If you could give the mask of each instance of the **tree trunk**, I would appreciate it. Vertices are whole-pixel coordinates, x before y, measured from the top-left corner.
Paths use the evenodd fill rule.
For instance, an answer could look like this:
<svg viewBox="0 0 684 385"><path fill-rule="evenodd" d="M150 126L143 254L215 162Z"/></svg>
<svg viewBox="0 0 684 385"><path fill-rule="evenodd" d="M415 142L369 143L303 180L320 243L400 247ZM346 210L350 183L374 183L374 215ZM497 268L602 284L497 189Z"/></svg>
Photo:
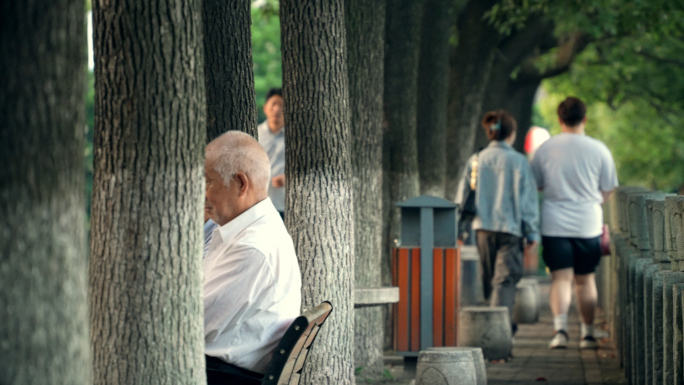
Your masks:
<svg viewBox="0 0 684 385"><path fill-rule="evenodd" d="M522 84L512 81L501 83L491 82L487 90L487 97L483 106L481 114L482 115L489 111L503 109L509 112L516 120L518 126L516 139L513 147L520 152L524 154L524 145L525 137L532 123L532 111L535 95L540 82L533 82ZM489 141L482 129L477 131L476 149L486 147ZM503 84L503 86L494 87L494 84Z"/></svg>
<svg viewBox="0 0 684 385"><path fill-rule="evenodd" d="M467 160L473 153L476 131L479 127L480 114L486 87L494 58L494 52L499 40L499 33L491 26L482 20L484 13L495 4L497 0L484 0L480 1L470 0L458 17L458 45L452 53L451 68L449 79L449 94L447 138L447 161L448 167L446 189L447 199L451 200L455 198L457 186L464 166Z"/></svg>
<svg viewBox="0 0 684 385"><path fill-rule="evenodd" d="M400 238L400 212L395 203L420 195L420 185L418 163L418 152L416 140L417 92L421 16L422 12L422 4L420 0L395 0L387 3L385 38L384 118L385 130L384 146L388 159L382 163L387 180L386 186L389 192L384 208L387 213L382 215L387 217L382 266L383 282L388 285L391 281L390 266L390 250ZM388 311L385 323L386 343L391 342L392 323Z"/></svg>
<svg viewBox="0 0 684 385"><path fill-rule="evenodd" d="M257 121L250 28L251 23L250 2L245 0L239 1L203 0L202 5L205 61L204 65L206 84L206 111L207 143L228 130L243 131L257 138Z"/></svg>
<svg viewBox="0 0 684 385"><path fill-rule="evenodd" d="M446 139L449 60L448 49L450 34L451 22L450 7L453 0L427 0L424 5L422 25L419 69L418 78L417 135L421 190L421 195L445 196L447 166L446 161Z"/></svg>
<svg viewBox="0 0 684 385"><path fill-rule="evenodd" d="M0 384L87 384L90 380L90 349L88 339L88 323L85 238L84 161L85 19L84 1L77 0L0 2L0 71L3 75L0 99Z"/></svg>
<svg viewBox="0 0 684 385"><path fill-rule="evenodd" d="M203 180L204 145L206 136L201 18L200 1L179 1L142 0L135 2L93 2L95 62L95 131L90 274L90 301L95 384L205 384L201 283Z"/></svg>
<svg viewBox="0 0 684 385"><path fill-rule="evenodd" d="M534 17L521 29L515 31L500 42L487 86L480 116L491 110L505 109L514 116L518 124L517 138L514 147L521 151L525 136L531 123L532 102L541 78L527 78L521 81L520 76L512 77L513 71L520 68L521 64L539 56L542 51L550 49L549 45L558 46L558 39L553 34L553 24L540 17ZM483 129L477 130L476 149L486 146L489 142Z"/></svg>
<svg viewBox="0 0 684 385"><path fill-rule="evenodd" d="M535 95L539 86L539 82L534 83L529 83L517 88L515 92L507 101L504 105L504 108L512 114L516 119L518 127L516 140L513 147L524 154L524 147L525 137L532 124L532 113Z"/></svg>
<svg viewBox="0 0 684 385"><path fill-rule="evenodd" d="M291 0L282 0L280 4L282 39L284 102L289 107L285 110L286 140L288 147L286 152L287 198L286 220L299 258L302 274L303 308L310 308L325 300L331 301L335 309L319 335L316 345L310 353L301 384L350 384L354 383L353 366L353 298L354 246L350 149L347 64L343 0L321 0L306 2Z"/></svg>
<svg viewBox="0 0 684 385"><path fill-rule="evenodd" d="M353 185L355 256L355 287L381 287L382 223L382 103L383 99L385 0L345 0L345 19L348 48L348 66L351 143ZM383 369L383 316L381 307L363 307L354 310L355 318L354 330L355 336L354 364L357 369L358 377L376 379L381 376Z"/></svg>

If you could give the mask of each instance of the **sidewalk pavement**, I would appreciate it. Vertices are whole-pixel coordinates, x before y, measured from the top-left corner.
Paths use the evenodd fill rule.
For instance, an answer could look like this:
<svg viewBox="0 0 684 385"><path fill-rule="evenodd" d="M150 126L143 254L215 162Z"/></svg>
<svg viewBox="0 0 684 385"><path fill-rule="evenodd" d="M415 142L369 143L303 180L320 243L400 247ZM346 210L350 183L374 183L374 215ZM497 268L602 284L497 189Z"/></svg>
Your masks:
<svg viewBox="0 0 684 385"><path fill-rule="evenodd" d="M553 334L552 317L548 303L549 282L540 281L541 303L542 301L540 320L536 325L520 325L514 341L513 356L508 362L487 363L487 376L489 385L513 385L534 384L583 385L628 384L619 365L617 354L609 338L599 339L601 347L597 350L579 350L579 318L574 301L568 318L570 342L567 349L551 350L547 346ZM371 383L390 385L410 385L415 378L415 370L416 360L404 360L391 354L386 357L386 378ZM597 332L607 334L600 311L594 326ZM357 384L365 384L370 382L357 379Z"/></svg>

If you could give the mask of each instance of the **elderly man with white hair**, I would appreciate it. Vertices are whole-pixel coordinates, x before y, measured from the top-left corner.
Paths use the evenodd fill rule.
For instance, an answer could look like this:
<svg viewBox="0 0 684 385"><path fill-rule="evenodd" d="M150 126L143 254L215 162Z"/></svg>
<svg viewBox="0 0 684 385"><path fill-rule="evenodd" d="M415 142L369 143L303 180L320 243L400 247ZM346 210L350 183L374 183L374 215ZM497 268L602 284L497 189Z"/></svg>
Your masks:
<svg viewBox="0 0 684 385"><path fill-rule="evenodd" d="M207 145L205 162L206 194L205 212L218 226L213 232L203 264L204 279L203 283L205 348L209 384L216 383L247 384L261 377L278 342L293 319L299 315L301 303L301 276L292 241L279 215L268 196L268 187L270 180L270 163L267 155L254 138L242 132L229 131Z"/></svg>

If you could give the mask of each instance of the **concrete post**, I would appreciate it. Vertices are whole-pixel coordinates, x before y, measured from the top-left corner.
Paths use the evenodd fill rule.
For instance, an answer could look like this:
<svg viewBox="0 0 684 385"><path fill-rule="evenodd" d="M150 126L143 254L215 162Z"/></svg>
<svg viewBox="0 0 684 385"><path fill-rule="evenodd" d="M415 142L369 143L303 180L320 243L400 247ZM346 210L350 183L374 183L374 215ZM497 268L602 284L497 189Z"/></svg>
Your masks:
<svg viewBox="0 0 684 385"><path fill-rule="evenodd" d="M684 308L684 284L675 284L673 287L673 299L674 307L672 325L673 323L673 349L672 353L673 361L673 384L684 384L684 324L683 320L684 314L683 310Z"/></svg>
<svg viewBox="0 0 684 385"><path fill-rule="evenodd" d="M645 300L644 275L646 267L652 263L649 259L640 258L635 262L634 275L634 304L632 310L632 322L629 332L633 342L631 346L632 352L631 368L633 383L637 384L641 384L645 383L646 371L645 365L646 359L646 346L645 339L642 333L637 331L644 331L646 327L645 318L645 310L646 304Z"/></svg>
<svg viewBox="0 0 684 385"><path fill-rule="evenodd" d="M475 385L487 385L486 364L485 366L484 358L482 353L482 349L478 347L431 347L427 350L444 351L451 351L455 350L460 351L466 351L471 352L475 369L476 376L476 380Z"/></svg>
<svg viewBox="0 0 684 385"><path fill-rule="evenodd" d="M679 284L684 284L684 273L678 272L669 272L663 276L663 344L663 351L661 355L663 358L663 384L670 385L681 384L675 382L674 376L675 364L673 353L675 349L675 318L674 320L675 307L680 307L681 301L675 302L674 293L674 287Z"/></svg>
<svg viewBox="0 0 684 385"><path fill-rule="evenodd" d="M672 263L672 270L677 271L684 271L684 264L681 262L684 261L684 257L678 254L684 254L684 245L678 248L679 244L683 242L682 235L682 210L680 206L680 202L684 202L684 196L670 196L665 196L664 230L665 242L664 247L669 259Z"/></svg>
<svg viewBox="0 0 684 385"><path fill-rule="evenodd" d="M465 350L425 350L420 351L416 369L416 385L430 385L434 384L457 385L476 384L476 374L471 351Z"/></svg>
<svg viewBox="0 0 684 385"><path fill-rule="evenodd" d="M460 247L461 251L461 265L462 269L461 278L461 306L475 306L484 301L484 299L480 269L480 261L478 252L476 247L466 245Z"/></svg>
<svg viewBox="0 0 684 385"><path fill-rule="evenodd" d="M461 309L460 318L460 322L458 334L458 345L466 347L481 347L485 358L489 360L508 359L512 351L511 330L511 325L509 315L508 308L504 307L465 307Z"/></svg>
<svg viewBox="0 0 684 385"><path fill-rule="evenodd" d="M654 274L653 283L653 291L652 312L651 316L652 324L653 367L652 365L653 377L652 384L657 385L662 385L664 377L664 348L664 315L666 311L664 301L664 294L666 283L673 280L673 275L669 265L665 265L659 264L658 269Z"/></svg>
<svg viewBox="0 0 684 385"><path fill-rule="evenodd" d="M654 300L653 295L654 277L656 272L660 270L659 264L653 263L646 265L644 272L644 298L645 304L643 318L644 316L644 331L641 337L645 339L645 356L644 365L646 374L644 384L649 385L653 385L653 377L654 367L653 358L654 354L653 337L654 332L653 317L653 302ZM631 332L639 334L636 329Z"/></svg>
<svg viewBox="0 0 684 385"><path fill-rule="evenodd" d="M639 337L648 339L644 343L647 364L643 373L644 382L649 383L649 376L652 380L653 375L649 369L655 360L662 369L662 357L654 357L653 351L662 352L662 337L660 339L653 337L651 333L646 333L646 338L639 332L638 325L641 318L645 326L662 336L662 306L657 308L658 314L654 314L653 300L658 300L662 303L662 278L654 279L656 271L660 271L660 266L656 265L652 275L646 275L645 285L643 285L642 298L637 298L637 285L641 282L636 278L642 274L636 270L642 267L646 268L655 261L651 245L655 240L650 240L649 221L653 219L653 212L648 210L646 199L656 197L659 193L643 190L627 193L630 236L632 251L627 254L637 253L639 259L644 259L649 262L633 263L634 268L628 268L628 273L631 278L627 280L627 291L635 294L626 302L627 310L633 314L632 322L625 325L628 334L632 343L626 344L631 361L636 364L631 369L632 378L638 382L642 377L641 368L645 366L640 363ZM660 320L659 324L652 323L654 317ZM632 259L627 257L626 262ZM633 289L628 286L634 285Z"/></svg>
<svg viewBox="0 0 684 385"><path fill-rule="evenodd" d="M537 322L539 317L539 303L538 294L530 282L521 282L516 285L515 300L512 315L511 314L513 322L519 324L533 324Z"/></svg>

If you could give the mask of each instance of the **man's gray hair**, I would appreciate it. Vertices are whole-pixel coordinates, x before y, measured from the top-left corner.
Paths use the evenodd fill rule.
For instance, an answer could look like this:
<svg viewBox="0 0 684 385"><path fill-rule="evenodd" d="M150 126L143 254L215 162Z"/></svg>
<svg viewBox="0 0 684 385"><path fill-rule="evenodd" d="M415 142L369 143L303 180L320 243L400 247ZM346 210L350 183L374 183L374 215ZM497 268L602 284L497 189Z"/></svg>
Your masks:
<svg viewBox="0 0 684 385"><path fill-rule="evenodd" d="M237 131L228 131L212 141L209 145L215 159L214 168L217 173L221 176L225 185L228 186L237 172L244 172L249 178L257 191L262 190L267 192L270 181L270 162L266 153L255 139L251 136L243 132Z"/></svg>

